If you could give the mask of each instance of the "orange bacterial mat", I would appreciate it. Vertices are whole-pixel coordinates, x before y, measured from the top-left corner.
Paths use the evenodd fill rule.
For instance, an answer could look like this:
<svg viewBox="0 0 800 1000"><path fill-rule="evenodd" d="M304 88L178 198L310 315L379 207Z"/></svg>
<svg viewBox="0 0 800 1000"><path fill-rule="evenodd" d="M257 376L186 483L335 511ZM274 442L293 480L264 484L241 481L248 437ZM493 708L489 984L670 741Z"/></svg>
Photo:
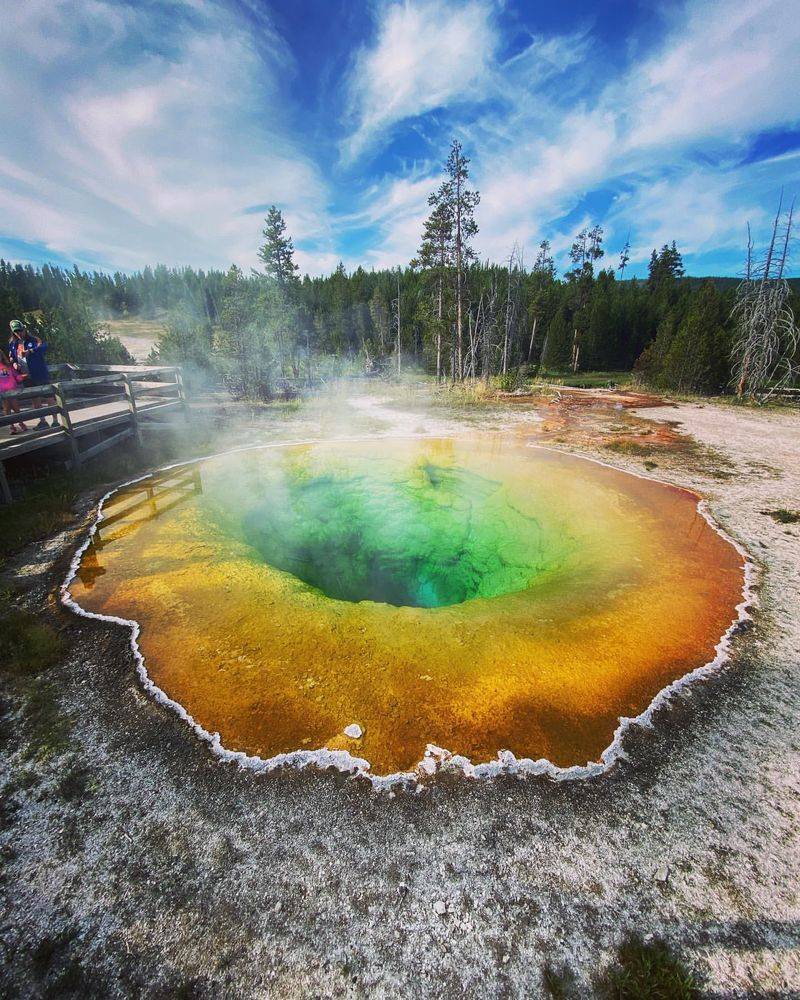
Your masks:
<svg viewBox="0 0 800 1000"><path fill-rule="evenodd" d="M743 587L743 558L698 512L696 495L577 458L493 437L438 440L382 440L270 448L235 453L166 472L120 490L107 499L95 539L83 555L70 592L87 611L138 621L142 629L138 641L151 679L228 748L267 758L290 750L340 748L367 759L377 775L411 769L431 743L479 762L495 758L500 749L565 766L596 760L612 739L619 717L639 715L663 686L715 658L714 647L735 618Z"/></svg>

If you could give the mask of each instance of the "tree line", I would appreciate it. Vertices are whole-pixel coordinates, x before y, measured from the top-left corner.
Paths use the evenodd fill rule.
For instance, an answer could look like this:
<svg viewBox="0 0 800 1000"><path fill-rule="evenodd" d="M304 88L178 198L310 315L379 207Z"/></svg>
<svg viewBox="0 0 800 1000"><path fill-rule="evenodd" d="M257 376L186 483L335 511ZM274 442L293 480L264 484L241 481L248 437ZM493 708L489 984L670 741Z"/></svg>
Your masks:
<svg viewBox="0 0 800 1000"><path fill-rule="evenodd" d="M235 265L224 271L158 266L131 273L0 264L0 319L21 312L35 315L59 350L84 361L75 351L116 359L125 351L120 343L97 333L101 321L126 315L161 320L166 329L157 346L157 357L165 362L183 363L237 381L245 395L268 397L282 378L309 379L335 371L392 372L422 368L443 382L501 377L507 385L527 375L589 371L636 371L644 381L660 389L712 393L737 388L735 371L755 369L753 348L742 348L742 314L764 325L764 303L772 301L755 279L765 270L754 265L747 308L740 303L743 285L735 279L688 278L675 241L652 251L647 279L625 278L630 258L629 238L616 261L609 263L601 225L586 226L573 239L566 271L559 276L550 244L542 239L531 263L516 246L502 263L483 262L476 253L478 192L470 186L469 162L459 142L453 143L444 168L444 180L428 198L429 211L416 255L405 268L347 271L342 263L327 277L299 276L293 245L280 209L271 208L265 221L258 268L247 273ZM778 348L789 353L787 372L796 370L797 346L790 336L798 287L783 278L792 216L790 212L780 273L768 263L770 282L781 279L784 325L777 328Z"/></svg>

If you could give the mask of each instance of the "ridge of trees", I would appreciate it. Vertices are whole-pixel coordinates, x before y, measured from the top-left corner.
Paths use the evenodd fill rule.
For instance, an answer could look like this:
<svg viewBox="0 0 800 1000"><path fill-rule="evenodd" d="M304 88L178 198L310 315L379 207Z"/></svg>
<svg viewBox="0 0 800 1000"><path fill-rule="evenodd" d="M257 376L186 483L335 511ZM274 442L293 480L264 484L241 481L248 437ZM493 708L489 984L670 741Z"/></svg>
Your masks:
<svg viewBox="0 0 800 1000"><path fill-rule="evenodd" d="M39 268L0 261L0 324L19 314L31 315L44 329L58 354L77 360L124 360L124 346L98 332L101 321L126 315L161 320L167 328L156 349L161 360L192 365L238 379L246 395L268 396L279 378L309 378L345 367L366 372L401 370L401 358L443 380L572 371L634 371L654 387L670 390L718 393L732 388L734 365L746 356L733 350L740 337L742 283L736 279L688 278L675 241L652 251L647 279L623 278L630 259L630 234L616 266L605 264L604 231L597 223L582 228L572 243L567 272L559 278L549 241L540 241L531 267L516 246L502 265L480 260L474 248L479 193L470 186L469 160L455 141L444 166L444 181L430 194L419 249L409 266L368 271L359 266L349 274L341 262L327 277L299 276L293 243L281 211L273 205L266 216L258 258L262 268L246 274L235 265L226 271L154 266L134 273L69 270L48 265ZM783 321L793 313L800 283L783 276L788 238L783 240L779 290ZM797 340L791 342L785 371L796 371Z"/></svg>

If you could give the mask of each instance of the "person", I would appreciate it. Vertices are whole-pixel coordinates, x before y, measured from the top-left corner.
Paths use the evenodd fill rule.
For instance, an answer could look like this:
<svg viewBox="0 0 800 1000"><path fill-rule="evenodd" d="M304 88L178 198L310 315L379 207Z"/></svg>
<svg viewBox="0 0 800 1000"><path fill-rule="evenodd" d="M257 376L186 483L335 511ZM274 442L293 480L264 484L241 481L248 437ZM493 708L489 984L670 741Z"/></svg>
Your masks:
<svg viewBox="0 0 800 1000"><path fill-rule="evenodd" d="M47 345L43 339L27 329L22 321L15 319L10 322L11 336L9 343L9 356L18 374L22 376L26 387L46 386L50 381L50 375L45 356ZM38 408L53 402L52 397L45 398L37 397L31 401L34 408ZM38 422L38 428L49 427L43 415ZM53 418L52 426L57 426L55 418Z"/></svg>
<svg viewBox="0 0 800 1000"><path fill-rule="evenodd" d="M22 380L21 374L16 370L10 357L4 352L0 350L0 395L4 416L13 413L18 413L20 409L19 402L16 398L7 398L6 393L18 388ZM15 435L21 431L27 431L27 426L21 420L11 424L10 434Z"/></svg>

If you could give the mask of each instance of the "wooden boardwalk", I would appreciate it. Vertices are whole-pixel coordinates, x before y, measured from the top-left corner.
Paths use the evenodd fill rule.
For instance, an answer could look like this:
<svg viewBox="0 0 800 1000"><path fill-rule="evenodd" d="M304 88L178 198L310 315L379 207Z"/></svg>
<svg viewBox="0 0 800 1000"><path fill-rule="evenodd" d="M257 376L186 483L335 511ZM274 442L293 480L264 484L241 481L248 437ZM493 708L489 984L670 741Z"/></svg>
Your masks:
<svg viewBox="0 0 800 1000"><path fill-rule="evenodd" d="M141 424L158 421L161 416L176 410L188 410L180 368L174 367L136 366L83 366L63 365L54 369L60 378L47 386L20 389L4 394L1 398L16 398L20 404L20 413L0 416L0 497L8 504L13 498L5 472L5 463L33 451L48 449L71 469L104 451L132 439L141 442ZM23 421L30 427L26 432L10 435L10 425ZM42 416L55 425L42 428L36 426ZM36 399L48 401L46 406L35 408L31 402Z"/></svg>

